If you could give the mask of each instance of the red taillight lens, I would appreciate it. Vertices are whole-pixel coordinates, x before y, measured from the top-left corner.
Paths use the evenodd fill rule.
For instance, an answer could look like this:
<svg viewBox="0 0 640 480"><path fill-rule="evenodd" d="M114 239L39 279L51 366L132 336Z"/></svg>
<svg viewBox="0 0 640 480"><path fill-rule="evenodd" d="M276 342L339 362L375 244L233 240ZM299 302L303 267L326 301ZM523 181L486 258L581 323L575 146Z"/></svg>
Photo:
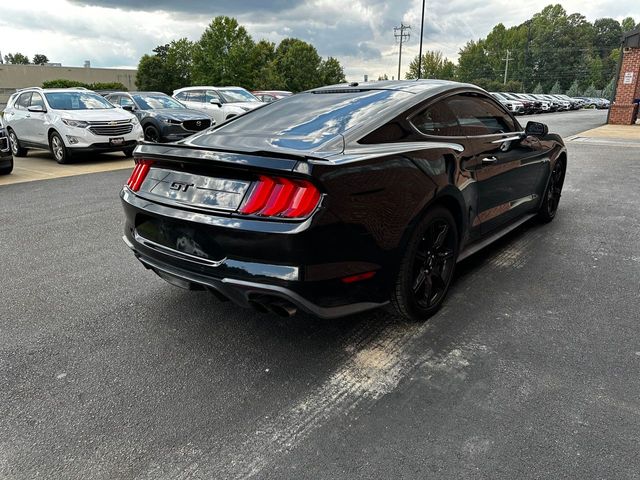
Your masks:
<svg viewBox="0 0 640 480"><path fill-rule="evenodd" d="M239 210L242 214L253 214L263 216L277 216L287 218L303 218L310 214L318 205L320 198L320 193L313 184L305 180L292 180L280 177L271 178L266 176L260 176L252 188Z"/></svg>
<svg viewBox="0 0 640 480"><path fill-rule="evenodd" d="M341 281L344 283L353 283L365 280L372 278L375 274L377 272L373 271L369 271L371 272L367 272L342 278Z"/></svg>
<svg viewBox="0 0 640 480"><path fill-rule="evenodd" d="M136 192L139 190L153 163L152 160L137 160L133 171L128 181L127 180L127 185L132 191Z"/></svg>

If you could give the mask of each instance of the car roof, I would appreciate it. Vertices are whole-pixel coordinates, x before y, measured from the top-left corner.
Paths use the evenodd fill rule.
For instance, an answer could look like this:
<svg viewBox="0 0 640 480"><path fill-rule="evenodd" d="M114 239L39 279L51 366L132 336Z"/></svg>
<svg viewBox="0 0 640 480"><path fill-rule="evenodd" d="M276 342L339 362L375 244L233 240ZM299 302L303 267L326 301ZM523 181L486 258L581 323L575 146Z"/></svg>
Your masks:
<svg viewBox="0 0 640 480"><path fill-rule="evenodd" d="M240 89L247 90L243 87L235 86L226 86L222 87L216 86L206 86L202 85L204 86L193 86L180 88L173 91L174 94L178 92L184 91L197 90L206 89L219 90L236 89Z"/></svg>
<svg viewBox="0 0 640 480"><path fill-rule="evenodd" d="M414 80L397 80L345 83L326 86L310 90L312 92L319 92L343 89L374 90L394 90L417 94L431 91L444 90L459 87L468 87L484 91L475 85L462 83L453 81L433 79L418 79Z"/></svg>

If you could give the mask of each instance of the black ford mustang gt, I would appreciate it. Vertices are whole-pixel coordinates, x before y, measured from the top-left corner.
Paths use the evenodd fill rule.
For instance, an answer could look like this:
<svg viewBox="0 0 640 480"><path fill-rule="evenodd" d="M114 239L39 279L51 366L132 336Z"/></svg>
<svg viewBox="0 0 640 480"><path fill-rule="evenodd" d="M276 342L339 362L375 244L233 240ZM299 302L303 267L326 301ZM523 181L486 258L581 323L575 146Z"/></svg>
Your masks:
<svg viewBox="0 0 640 480"><path fill-rule="evenodd" d="M222 299L287 316L300 310L325 318L337 317L392 303L403 316L417 320L426 319L440 307L449 287L456 263L534 216L549 222L556 214L568 158L561 137L547 132L546 125L530 122L524 131L516 119L486 92L472 85L433 80L418 80L330 86L308 91L267 105L174 144L141 144L135 151L136 166L121 195L126 214L125 241L145 266L174 285L192 289L208 289Z"/></svg>

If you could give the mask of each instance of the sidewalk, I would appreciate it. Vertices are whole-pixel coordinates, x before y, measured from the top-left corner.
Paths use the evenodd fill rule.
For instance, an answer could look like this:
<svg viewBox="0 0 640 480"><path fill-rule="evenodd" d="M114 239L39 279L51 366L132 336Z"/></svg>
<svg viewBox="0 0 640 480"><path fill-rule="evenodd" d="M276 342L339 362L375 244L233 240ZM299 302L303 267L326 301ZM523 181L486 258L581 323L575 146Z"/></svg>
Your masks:
<svg viewBox="0 0 640 480"><path fill-rule="evenodd" d="M612 144L636 147L640 147L640 125L606 125L577 134L567 138L568 142L582 142L598 144Z"/></svg>

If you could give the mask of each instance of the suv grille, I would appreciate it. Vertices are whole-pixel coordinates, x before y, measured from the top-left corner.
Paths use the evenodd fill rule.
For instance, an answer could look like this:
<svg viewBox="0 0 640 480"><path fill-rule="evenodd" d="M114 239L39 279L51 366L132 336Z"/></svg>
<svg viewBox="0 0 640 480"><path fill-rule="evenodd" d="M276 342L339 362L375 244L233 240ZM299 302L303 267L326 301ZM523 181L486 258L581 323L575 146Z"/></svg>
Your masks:
<svg viewBox="0 0 640 480"><path fill-rule="evenodd" d="M186 130L195 131L200 131L209 127L212 121L203 119L201 120L188 120L183 122L183 125Z"/></svg>
<svg viewBox="0 0 640 480"><path fill-rule="evenodd" d="M127 134L131 132L133 128L133 124L126 120L125 121L109 122L91 122L91 125L89 129L93 134L101 136L107 136L122 135Z"/></svg>

